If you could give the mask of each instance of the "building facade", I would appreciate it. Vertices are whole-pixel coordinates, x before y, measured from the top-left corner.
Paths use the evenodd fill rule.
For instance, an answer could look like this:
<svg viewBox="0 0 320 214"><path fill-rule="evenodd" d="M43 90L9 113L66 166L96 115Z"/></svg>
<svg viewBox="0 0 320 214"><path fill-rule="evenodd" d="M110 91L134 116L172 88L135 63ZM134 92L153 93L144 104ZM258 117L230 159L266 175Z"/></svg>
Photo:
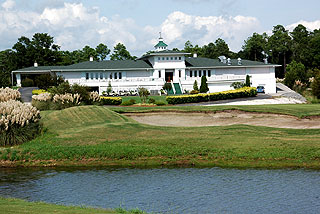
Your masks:
<svg viewBox="0 0 320 214"><path fill-rule="evenodd" d="M159 43L155 46L155 50L135 60L118 60L114 61L108 60L96 62L92 58L88 61L67 66L35 66L18 70L12 72L16 77L18 86L21 86L21 80L26 75L37 75L47 73L54 73L61 76L71 84L78 84L88 86L99 91L100 94L107 90L108 84L111 83L112 88L115 92L136 90L139 87L145 87L154 94L158 94L166 82L172 84L174 93L179 94L193 89L194 82L197 81L200 87L202 76L206 76L208 85L210 92L217 92L233 89L229 86L234 82L244 82L247 74L249 75L253 87L264 86L266 93L276 93L276 86L275 69L278 65L269 64L266 62L260 62L238 59L228 59L222 56L217 59L213 59L197 57L196 54L192 57L187 57L190 53L168 50L166 45L160 36Z"/></svg>

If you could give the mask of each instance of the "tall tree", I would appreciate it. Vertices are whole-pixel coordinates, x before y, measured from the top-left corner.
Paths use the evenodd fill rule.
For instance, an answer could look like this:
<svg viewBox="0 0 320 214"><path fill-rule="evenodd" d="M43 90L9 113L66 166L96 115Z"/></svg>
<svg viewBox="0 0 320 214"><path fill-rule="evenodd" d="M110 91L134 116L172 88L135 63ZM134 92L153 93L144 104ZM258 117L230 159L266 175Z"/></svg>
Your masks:
<svg viewBox="0 0 320 214"><path fill-rule="evenodd" d="M113 52L111 56L111 60L132 60L136 58L137 57L131 56L131 55L124 45L120 43L118 43L114 48Z"/></svg>
<svg viewBox="0 0 320 214"><path fill-rule="evenodd" d="M97 56L100 61L105 60L106 58L110 53L110 49L108 49L107 45L106 45L102 43L101 43L96 47L95 51L96 49Z"/></svg>
<svg viewBox="0 0 320 214"><path fill-rule="evenodd" d="M228 44L223 40L224 39L219 38L215 41L215 53L217 57L222 56L222 55L228 57L230 57L230 52Z"/></svg>
<svg viewBox="0 0 320 214"><path fill-rule="evenodd" d="M13 45L14 55L15 59L17 63L17 68L20 68L32 66L35 61L40 65L55 65L59 62L62 61L61 56L59 52L60 47L53 43L53 37L52 37L46 33L37 33L33 35L31 40L28 38L23 36L19 38L17 43Z"/></svg>
<svg viewBox="0 0 320 214"><path fill-rule="evenodd" d="M310 33L305 26L304 26L300 24L290 33L292 37L292 44L293 60L300 62L309 67L307 60L309 53L309 47L308 47L310 39Z"/></svg>
<svg viewBox="0 0 320 214"><path fill-rule="evenodd" d="M246 40L245 39L245 43L242 47L244 56L246 59L257 61L261 61L265 58L266 46L268 37L266 33L264 33L261 35L257 33L253 33L253 35Z"/></svg>
<svg viewBox="0 0 320 214"><path fill-rule="evenodd" d="M283 76L286 72L286 65L291 53L291 38L288 32L282 25L278 25L273 27L273 35L271 35L268 41L268 51L273 63L282 64L282 72L277 76Z"/></svg>
<svg viewBox="0 0 320 214"><path fill-rule="evenodd" d="M311 66L314 67L320 67L320 29L318 30L314 30L314 32L312 32L310 41L309 42L309 47L310 49L308 50L310 53L308 61Z"/></svg>
<svg viewBox="0 0 320 214"><path fill-rule="evenodd" d="M91 46L86 45L82 50L82 54L83 53L81 57L81 61L88 61L90 58L91 57L95 58L94 59L94 60L98 60L98 55L95 49L90 47Z"/></svg>

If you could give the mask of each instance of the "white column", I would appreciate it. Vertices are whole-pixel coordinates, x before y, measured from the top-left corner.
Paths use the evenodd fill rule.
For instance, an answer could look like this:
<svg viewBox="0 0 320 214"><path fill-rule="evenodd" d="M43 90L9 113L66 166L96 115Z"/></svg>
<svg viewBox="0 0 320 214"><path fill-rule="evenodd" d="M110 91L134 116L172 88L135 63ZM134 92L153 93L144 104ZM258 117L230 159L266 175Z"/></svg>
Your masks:
<svg viewBox="0 0 320 214"><path fill-rule="evenodd" d="M21 74L17 73L15 74L16 76L17 86L19 86L20 88L21 84Z"/></svg>

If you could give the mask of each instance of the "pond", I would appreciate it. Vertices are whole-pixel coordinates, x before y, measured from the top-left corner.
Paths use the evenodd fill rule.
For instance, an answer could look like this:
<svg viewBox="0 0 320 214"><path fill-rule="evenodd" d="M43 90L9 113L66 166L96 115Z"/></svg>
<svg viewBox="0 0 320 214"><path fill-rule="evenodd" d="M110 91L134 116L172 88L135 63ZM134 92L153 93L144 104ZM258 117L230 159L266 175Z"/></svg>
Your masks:
<svg viewBox="0 0 320 214"><path fill-rule="evenodd" d="M160 213L319 213L320 207L320 171L302 170L229 169L215 168L186 168L136 169L91 169L32 169L0 169L0 196L20 198L30 201L42 201L59 204L70 205L82 205L94 207L115 208L122 207L128 209L138 208L147 212Z"/></svg>

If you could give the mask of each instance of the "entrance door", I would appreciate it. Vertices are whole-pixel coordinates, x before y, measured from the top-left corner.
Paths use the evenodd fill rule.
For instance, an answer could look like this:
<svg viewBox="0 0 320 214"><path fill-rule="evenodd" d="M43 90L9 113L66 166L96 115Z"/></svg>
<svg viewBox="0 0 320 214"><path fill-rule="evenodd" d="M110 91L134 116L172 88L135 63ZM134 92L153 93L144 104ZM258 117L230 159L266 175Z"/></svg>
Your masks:
<svg viewBox="0 0 320 214"><path fill-rule="evenodd" d="M166 70L165 73L165 78L166 82L170 82L173 81L173 74L174 74L173 70Z"/></svg>

